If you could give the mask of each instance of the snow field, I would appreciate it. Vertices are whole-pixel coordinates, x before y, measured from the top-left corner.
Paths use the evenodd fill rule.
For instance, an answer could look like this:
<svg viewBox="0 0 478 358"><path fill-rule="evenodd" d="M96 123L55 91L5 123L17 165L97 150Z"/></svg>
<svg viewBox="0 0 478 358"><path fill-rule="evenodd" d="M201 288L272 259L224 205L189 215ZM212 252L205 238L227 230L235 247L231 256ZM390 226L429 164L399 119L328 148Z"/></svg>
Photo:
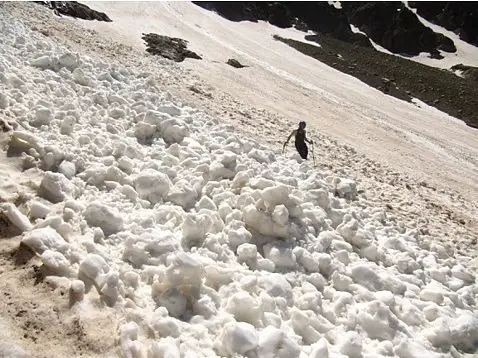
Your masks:
<svg viewBox="0 0 478 358"><path fill-rule="evenodd" d="M234 129L164 93L159 92L151 73L102 60L72 53L3 14L0 23L3 39L0 55L1 106L4 116L17 122L8 148L22 156L24 169L39 167L46 173L38 186L38 196L29 198L27 217L12 204L2 204L1 209L12 223L24 232L22 241L39 256L52 275L69 278L71 296L80 309L93 309L87 302L100 302L120 316L119 343L124 357L347 357L389 357L412 358L459 356L477 351L478 324L475 273L466 269L469 257L456 256L437 243L422 241L417 231L389 219L382 209L367 206L359 197L355 182L316 171L296 154L287 158L251 140L236 135Z"/></svg>

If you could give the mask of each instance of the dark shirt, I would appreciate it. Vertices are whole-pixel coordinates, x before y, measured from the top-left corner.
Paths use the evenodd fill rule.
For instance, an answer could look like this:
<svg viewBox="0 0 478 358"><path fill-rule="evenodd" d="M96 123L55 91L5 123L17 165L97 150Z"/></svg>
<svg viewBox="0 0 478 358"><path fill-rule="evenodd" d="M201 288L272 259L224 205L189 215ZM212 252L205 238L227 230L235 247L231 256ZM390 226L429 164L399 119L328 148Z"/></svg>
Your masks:
<svg viewBox="0 0 478 358"><path fill-rule="evenodd" d="M305 142L305 131L302 129L298 129L296 133L295 140L296 143L301 143L301 144Z"/></svg>

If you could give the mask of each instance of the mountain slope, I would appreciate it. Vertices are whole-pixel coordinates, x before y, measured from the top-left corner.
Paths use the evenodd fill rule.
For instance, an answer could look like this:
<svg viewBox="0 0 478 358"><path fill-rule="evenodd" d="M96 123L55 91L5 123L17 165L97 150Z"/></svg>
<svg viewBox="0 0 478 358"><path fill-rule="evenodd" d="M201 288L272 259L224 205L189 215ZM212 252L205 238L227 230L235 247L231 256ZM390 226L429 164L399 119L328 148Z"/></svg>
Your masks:
<svg viewBox="0 0 478 358"><path fill-rule="evenodd" d="M136 39L135 49L86 29L75 20L55 18L43 8L15 3L0 5L0 27L5 40L1 45L2 114L14 129L2 135L2 142L26 172L17 175L26 181L2 177L2 218L19 230L26 255L27 282L56 286L64 311L77 315L64 337L72 336L70 356L104 356L111 352L111 338L114 334L118 354L127 357L198 357L233 356L263 357L424 356L466 356L476 351L474 338L477 332L475 267L472 260L476 209L470 195L465 197L374 162L352 147L316 130L309 120L309 133L316 141L315 160L304 162L290 149L282 155L276 130L289 134L291 124L279 114L244 101L244 94L223 92L200 78L202 62L177 64L144 54L144 45ZM207 63L212 83L221 77L210 68L234 75L255 90L259 84L274 84L254 93L256 102L269 95L296 109L280 95L293 85L322 95L319 105L342 105L345 122L374 102L358 105L370 94L381 96L356 80L303 57L269 37L261 38L256 32L270 31L269 27L249 28L254 37L234 43L246 59L255 61L256 84L246 73L217 64ZM193 36L191 27L177 21L197 15L190 4L129 4L119 12L105 11L114 21L117 14L136 16L135 9L145 11L156 20L152 26ZM278 66L280 61L255 57L266 42L276 54L290 55L298 63L315 65L344 89L351 85L353 94L330 91ZM44 352L37 337L50 337L65 345L60 336L41 333L32 307L25 312L7 312L11 323L28 313L28 321L18 329L25 333L19 342L36 356L59 356L53 351ZM92 340L100 322L90 319L101 312L103 334L117 324L108 341ZM415 107L395 101L398 110L426 120ZM218 46L210 41L190 43L196 50ZM465 136L470 129L455 121L454 126ZM436 122L442 115L426 111ZM135 40L136 29L130 28L129 36ZM52 327L40 326L49 333ZM121 29L109 27L110 33Z"/></svg>

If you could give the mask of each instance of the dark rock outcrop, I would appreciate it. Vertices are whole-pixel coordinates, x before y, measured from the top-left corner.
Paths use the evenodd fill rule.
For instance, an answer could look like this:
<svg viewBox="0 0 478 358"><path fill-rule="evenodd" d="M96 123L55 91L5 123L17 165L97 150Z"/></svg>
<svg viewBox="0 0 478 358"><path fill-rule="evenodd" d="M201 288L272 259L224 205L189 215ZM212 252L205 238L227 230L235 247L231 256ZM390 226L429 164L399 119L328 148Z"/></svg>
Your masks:
<svg viewBox="0 0 478 358"><path fill-rule="evenodd" d="M83 4L79 3L75 1L35 1L38 3L48 7L53 10L54 10L57 15L62 15L89 20L95 20L99 21L112 22L112 21L105 13L96 11Z"/></svg>
<svg viewBox="0 0 478 358"><path fill-rule="evenodd" d="M293 26L306 31L309 30L330 36L348 43L365 47L372 47L368 37L391 52L414 56L422 52L429 52L432 57L440 58L440 50L447 52L457 52L452 40L441 34L437 34L420 22L416 15L400 2L342 2L342 9L338 9L326 2L257 2L253 1L243 2L232 2L208 1L206 2L192 2L197 5L215 12L232 21L267 21L274 25L284 28ZM354 33L350 27L351 23L367 34Z"/></svg>
<svg viewBox="0 0 478 358"><path fill-rule="evenodd" d="M420 22L414 13L407 8L400 2L344 2L342 6L348 17L350 23L358 27L369 36L372 40L394 53L398 53L406 55L417 55L421 52L428 52L435 57L439 57L439 49L448 52L456 52L455 46L452 40L441 34L437 34Z"/></svg>
<svg viewBox="0 0 478 358"><path fill-rule="evenodd" d="M243 68L248 66L246 66L241 64L238 60L234 59L228 59L228 61L226 63L231 66L237 68Z"/></svg>
<svg viewBox="0 0 478 358"><path fill-rule="evenodd" d="M478 2L463 2L459 1L455 2L439 1L428 2L420 1L414 1L408 3L411 8L416 8L419 15L431 22L444 27L445 28L458 34L460 39L476 46L478 46Z"/></svg>
<svg viewBox="0 0 478 358"><path fill-rule="evenodd" d="M221 16L231 21L249 21L253 22L262 21L267 21L272 24L282 28L287 28L293 26L302 31L316 31L333 36L347 42L362 45L360 46L372 47L371 43L364 35L355 33L351 31L346 15L339 9L337 9L325 2L294 2L290 1L282 2L259 2L249 1L245 2L197 1L193 1L193 3L208 10L217 12Z"/></svg>
<svg viewBox="0 0 478 358"><path fill-rule="evenodd" d="M187 49L187 41L183 39L170 37L151 33L147 34L143 34L142 39L146 42L147 46L146 51L154 55L158 55L165 58L178 62L182 62L185 58L202 59L199 55Z"/></svg>
<svg viewBox="0 0 478 358"><path fill-rule="evenodd" d="M478 69L477 67L462 65L464 64L458 64L451 67L451 70L457 70L462 71L462 76L467 79L470 79L476 82L478 82Z"/></svg>
<svg viewBox="0 0 478 358"><path fill-rule="evenodd" d="M257 2L251 1L245 2L237 1L239 2L231 1L193 1L194 4L210 11L214 11L224 18L234 22L247 21L256 22L260 20L267 21L268 17L268 11L267 13L268 3L266 2Z"/></svg>
<svg viewBox="0 0 478 358"><path fill-rule="evenodd" d="M365 35L352 32L346 15L341 9L337 9L333 6L328 4L328 2L284 2L292 15L307 24L308 28L313 31L323 33L346 42L366 47L373 47Z"/></svg>

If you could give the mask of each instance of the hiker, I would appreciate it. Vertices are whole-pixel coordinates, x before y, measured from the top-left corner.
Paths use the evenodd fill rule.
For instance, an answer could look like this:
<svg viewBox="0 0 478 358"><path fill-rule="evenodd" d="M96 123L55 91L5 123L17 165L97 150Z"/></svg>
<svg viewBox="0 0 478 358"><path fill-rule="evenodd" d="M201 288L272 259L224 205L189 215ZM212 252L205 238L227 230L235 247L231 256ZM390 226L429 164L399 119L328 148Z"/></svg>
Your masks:
<svg viewBox="0 0 478 358"><path fill-rule="evenodd" d="M307 160L308 154L308 148L305 142L307 142L313 145L313 141L306 138L306 132L305 130L306 124L304 121L300 121L298 129L292 131L292 132L287 139L287 140L284 144L283 148L284 150L289 141L292 136L295 136L295 146L298 152L303 159Z"/></svg>

